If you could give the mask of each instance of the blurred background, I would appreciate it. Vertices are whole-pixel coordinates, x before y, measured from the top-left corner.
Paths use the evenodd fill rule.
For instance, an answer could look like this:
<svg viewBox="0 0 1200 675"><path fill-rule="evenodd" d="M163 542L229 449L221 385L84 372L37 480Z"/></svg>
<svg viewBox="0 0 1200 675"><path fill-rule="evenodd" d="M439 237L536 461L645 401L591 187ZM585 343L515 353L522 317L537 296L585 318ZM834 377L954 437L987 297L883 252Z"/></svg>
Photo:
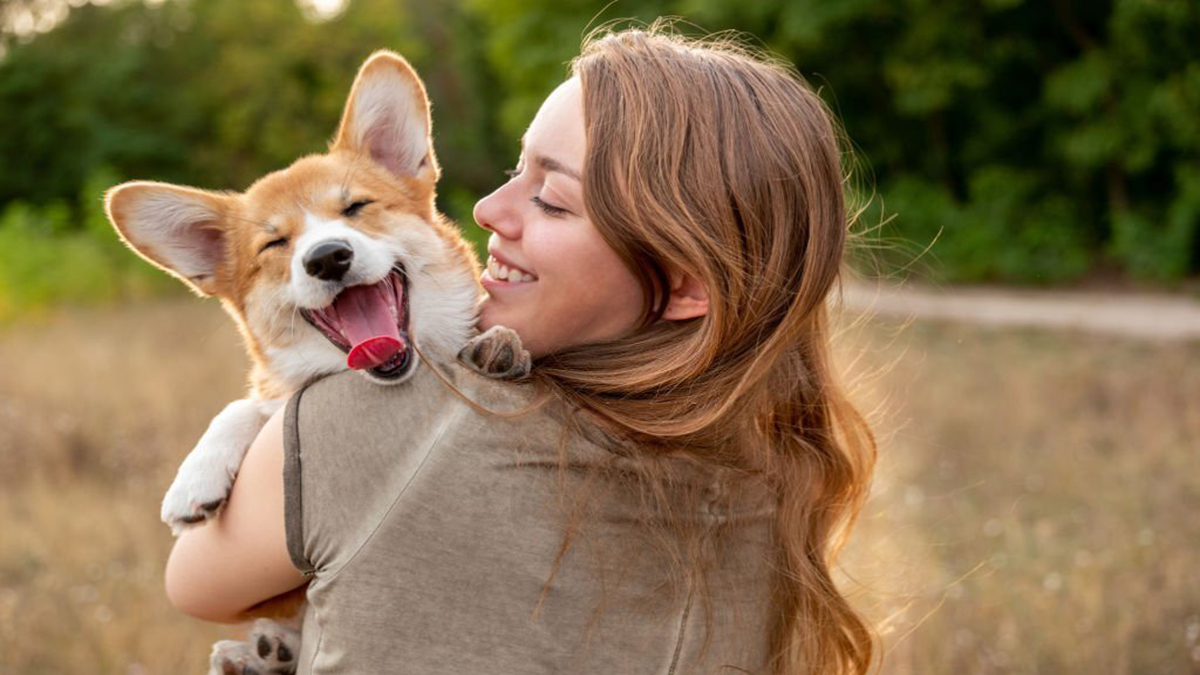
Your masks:
<svg viewBox="0 0 1200 675"><path fill-rule="evenodd" d="M1200 673L1200 28L1200 4L1192 0L619 0L610 3L575 0L0 0L0 674L202 673L210 641L236 632L187 619L169 607L160 586L171 535L157 519L158 501L186 452L223 404L242 395L246 365L236 332L215 302L196 299L120 245L102 213L102 190L124 180L144 178L235 191L304 154L324 150L358 66L371 51L384 46L404 53L423 76L433 102L435 144L443 169L439 204L478 243L470 206L501 182L519 154L518 137L592 26L622 18L683 17L682 32L745 31L753 43L793 63L839 115L853 151L851 197L861 209L852 261L861 278L847 288L837 350L862 406L876 421L880 444L879 480L845 556L843 587L880 628L884 673Z"/></svg>

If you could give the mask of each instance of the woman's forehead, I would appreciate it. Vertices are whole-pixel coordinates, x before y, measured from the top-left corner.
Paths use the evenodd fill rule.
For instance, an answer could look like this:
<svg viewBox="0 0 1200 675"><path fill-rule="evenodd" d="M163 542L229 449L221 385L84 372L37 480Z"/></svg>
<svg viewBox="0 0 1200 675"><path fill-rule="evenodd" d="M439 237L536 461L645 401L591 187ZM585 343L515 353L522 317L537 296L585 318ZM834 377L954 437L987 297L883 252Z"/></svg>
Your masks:
<svg viewBox="0 0 1200 675"><path fill-rule="evenodd" d="M536 155L546 157L577 173L582 169L586 147L586 132L584 123L582 90L578 77L573 77L561 84L548 96L529 127L523 139L524 149L528 156Z"/></svg>

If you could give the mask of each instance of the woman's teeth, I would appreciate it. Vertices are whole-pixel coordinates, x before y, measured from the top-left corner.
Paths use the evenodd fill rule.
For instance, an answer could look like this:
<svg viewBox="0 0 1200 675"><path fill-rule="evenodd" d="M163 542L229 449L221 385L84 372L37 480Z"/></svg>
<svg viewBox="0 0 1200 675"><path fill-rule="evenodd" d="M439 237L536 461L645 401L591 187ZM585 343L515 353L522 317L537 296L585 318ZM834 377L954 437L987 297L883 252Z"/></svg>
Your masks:
<svg viewBox="0 0 1200 675"><path fill-rule="evenodd" d="M493 257L489 256L487 262L487 268L490 275L493 279L515 283L521 283L535 281L536 278L515 268L511 268L499 262Z"/></svg>

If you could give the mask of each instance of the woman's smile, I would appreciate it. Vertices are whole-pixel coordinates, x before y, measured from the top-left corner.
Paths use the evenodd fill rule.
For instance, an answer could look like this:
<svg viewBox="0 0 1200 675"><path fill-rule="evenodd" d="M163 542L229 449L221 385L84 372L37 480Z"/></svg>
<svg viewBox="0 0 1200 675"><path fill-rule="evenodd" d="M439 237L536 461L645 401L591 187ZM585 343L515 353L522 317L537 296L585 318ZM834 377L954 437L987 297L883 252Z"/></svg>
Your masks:
<svg viewBox="0 0 1200 675"><path fill-rule="evenodd" d="M537 281L537 276L527 269L517 265L496 251L489 251L486 268L481 279L486 285L486 281L501 282L513 285L531 283Z"/></svg>

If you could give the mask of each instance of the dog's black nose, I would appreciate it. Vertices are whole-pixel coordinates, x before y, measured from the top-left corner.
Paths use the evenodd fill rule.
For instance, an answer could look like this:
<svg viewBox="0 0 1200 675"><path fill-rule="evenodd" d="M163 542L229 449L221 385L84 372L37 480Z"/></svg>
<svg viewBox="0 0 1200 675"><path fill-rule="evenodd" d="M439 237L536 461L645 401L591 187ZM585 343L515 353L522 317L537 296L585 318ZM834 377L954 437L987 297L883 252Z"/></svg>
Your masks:
<svg viewBox="0 0 1200 675"><path fill-rule="evenodd" d="M320 243L308 252L304 259L304 267L308 274L322 280L331 281L340 281L351 266L354 255L352 247L344 241L336 240Z"/></svg>

